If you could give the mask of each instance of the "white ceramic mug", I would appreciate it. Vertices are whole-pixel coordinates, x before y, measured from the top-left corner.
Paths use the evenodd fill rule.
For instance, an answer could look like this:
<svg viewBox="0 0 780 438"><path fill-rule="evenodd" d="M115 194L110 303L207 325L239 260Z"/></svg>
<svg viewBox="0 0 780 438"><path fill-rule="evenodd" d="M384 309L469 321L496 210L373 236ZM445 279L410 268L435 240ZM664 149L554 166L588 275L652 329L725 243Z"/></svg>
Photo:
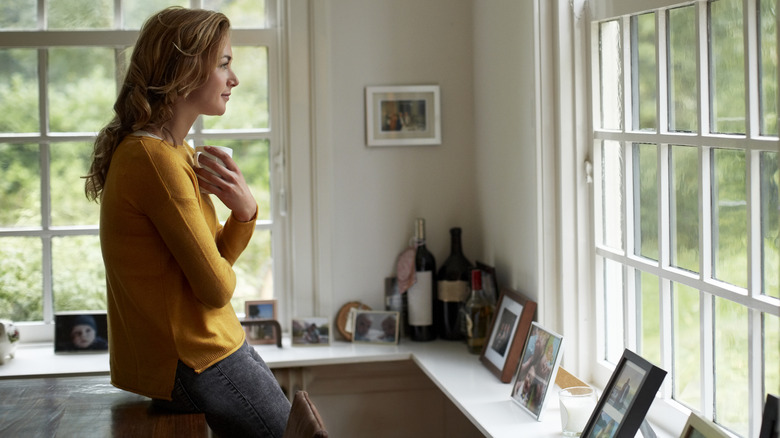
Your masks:
<svg viewBox="0 0 780 438"><path fill-rule="evenodd" d="M216 161L221 165L224 166L224 162L220 159L206 151L206 146L199 146L195 148L195 167L203 168L207 170L216 175L218 174L209 167L201 166L199 162L199 157L201 154ZM232 157L233 151L231 148L220 146L210 146L218 149L226 153Z"/></svg>

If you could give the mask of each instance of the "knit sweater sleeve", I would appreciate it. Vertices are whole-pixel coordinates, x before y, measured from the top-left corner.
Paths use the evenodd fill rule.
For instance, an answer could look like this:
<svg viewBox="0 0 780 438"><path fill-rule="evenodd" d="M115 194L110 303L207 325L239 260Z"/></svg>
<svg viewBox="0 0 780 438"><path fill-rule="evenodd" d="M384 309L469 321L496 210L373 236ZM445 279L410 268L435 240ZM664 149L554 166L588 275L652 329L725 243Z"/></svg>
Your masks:
<svg viewBox="0 0 780 438"><path fill-rule="evenodd" d="M209 307L220 308L229 303L235 289L236 279L232 266L250 240L254 227L254 221L240 222L232 218L228 220L224 228L219 225L210 199L198 191L197 178L188 161L172 147L146 147L136 160L137 168L133 170L139 178L137 196L139 209L149 217L170 252L174 256L188 281L196 298Z"/></svg>

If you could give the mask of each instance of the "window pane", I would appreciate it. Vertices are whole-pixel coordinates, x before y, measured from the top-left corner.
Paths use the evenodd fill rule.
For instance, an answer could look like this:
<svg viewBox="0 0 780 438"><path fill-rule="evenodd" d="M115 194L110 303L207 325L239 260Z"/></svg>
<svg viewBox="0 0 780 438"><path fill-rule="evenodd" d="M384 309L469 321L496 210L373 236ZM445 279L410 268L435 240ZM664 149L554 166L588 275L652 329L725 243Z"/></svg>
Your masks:
<svg viewBox="0 0 780 438"><path fill-rule="evenodd" d="M37 0L18 0L11 2L5 0L0 7L0 28L7 30L33 30L37 28L37 20L36 16L37 10Z"/></svg>
<svg viewBox="0 0 780 438"><path fill-rule="evenodd" d="M696 410L701 410L701 404L700 339L700 324L699 295L698 291L682 284L672 283L673 327L673 375L673 393L676 400Z"/></svg>
<svg viewBox="0 0 780 438"><path fill-rule="evenodd" d="M780 247L780 201L778 184L780 183L780 169L778 169L778 154L773 152L763 152L760 154L761 220L762 252L763 294L780 298Z"/></svg>
<svg viewBox="0 0 780 438"><path fill-rule="evenodd" d="M714 339L715 345L715 421L744 436L748 435L748 416L749 397L748 360L749 356L747 311L744 306L726 299L715 297Z"/></svg>
<svg viewBox="0 0 780 438"><path fill-rule="evenodd" d="M109 121L113 113L107 110L113 107L116 96L114 51L110 49L97 47L49 48L49 69L48 73L49 83L48 87L50 130L54 132L97 132Z"/></svg>
<svg viewBox="0 0 780 438"><path fill-rule="evenodd" d="M609 21L600 24L600 65L601 113L601 128L606 129L620 130L622 126L621 122L622 104L622 87L621 38L620 25L618 21Z"/></svg>
<svg viewBox="0 0 780 438"><path fill-rule="evenodd" d="M33 227L40 228L42 224L41 218L40 161L38 145L22 144L8 144L0 143L0 195L0 227Z"/></svg>
<svg viewBox="0 0 780 438"><path fill-rule="evenodd" d="M710 2L710 30L711 94L712 98L711 125L712 132L742 134L746 132L745 116L744 53L742 9L742 0L720 0Z"/></svg>
<svg viewBox="0 0 780 438"><path fill-rule="evenodd" d="M611 141L604 141L602 149L602 241L604 245L617 249L623 249L623 213L623 153L622 146L619 142Z"/></svg>
<svg viewBox="0 0 780 438"><path fill-rule="evenodd" d="M657 146L653 144L644 144L634 143L633 148L634 170L634 223L635 237L635 254L658 261L658 195Z"/></svg>
<svg viewBox="0 0 780 438"><path fill-rule="evenodd" d="M740 287L747 288L747 218L745 164L745 152L741 150L712 149L712 163L714 168L712 186L712 208L713 222L712 226L713 270L713 277Z"/></svg>
<svg viewBox="0 0 780 438"><path fill-rule="evenodd" d="M211 145L229 147L233 149L233 157L249 186L258 203L258 220L271 220L271 212L270 172L269 157L269 142L265 140L250 141L232 140L214 140L207 143ZM229 216L230 212L217 198L213 197L214 204L219 218L224 221Z"/></svg>
<svg viewBox="0 0 780 438"><path fill-rule="evenodd" d="M760 66L760 73L761 77L759 82L761 105L761 134L778 136L777 120L778 116L778 75L777 64L778 60L777 51L777 35L775 2L771 0L760 0L759 12Z"/></svg>
<svg viewBox="0 0 780 438"><path fill-rule="evenodd" d="M123 25L124 29L140 29L146 20L153 14L169 6L175 6L188 7L190 2L187 0L136 0L132 1L122 1Z"/></svg>
<svg viewBox="0 0 780 438"><path fill-rule="evenodd" d="M239 80L239 86L233 89L225 114L221 116L204 117L204 128L209 129L260 129L269 127L268 71L267 60L267 47L233 47L234 56L233 68Z"/></svg>
<svg viewBox="0 0 780 438"><path fill-rule="evenodd" d="M669 9L668 14L668 46L669 67L668 71L669 103L669 131L686 132L696 132L698 127L697 116L698 107L697 98L696 45L692 43L697 41L695 30L695 6L688 6L683 8Z"/></svg>
<svg viewBox="0 0 780 438"><path fill-rule="evenodd" d="M655 24L655 13L649 13L633 17L632 23L635 43L632 49L632 55L634 59L634 67L632 81L634 110L632 115L633 119L633 129L655 131L657 127L656 113L657 93L656 33Z"/></svg>
<svg viewBox="0 0 780 438"><path fill-rule="evenodd" d="M670 199L671 203L670 208L671 259L672 265L694 272L699 272L699 176L698 153L696 147L672 146L670 154Z"/></svg>
<svg viewBox="0 0 780 438"><path fill-rule="evenodd" d="M273 299L273 267L271 249L271 230L256 230L248 246L233 266L236 274L238 284L231 302L235 311L239 313L244 313L246 300Z"/></svg>
<svg viewBox="0 0 780 438"><path fill-rule="evenodd" d="M605 359L615 364L619 361L625 347L624 339L623 296L624 285L623 280L623 268L621 264L612 260L604 259L604 266L603 279L604 285L605 315L606 355Z"/></svg>
<svg viewBox="0 0 780 438"><path fill-rule="evenodd" d="M0 241L0 292L0 316L16 321L39 321L43 319L43 306L42 299L43 293L42 274L42 246L40 238L34 237L2 237Z"/></svg>
<svg viewBox="0 0 780 438"><path fill-rule="evenodd" d="M113 0L48 0L48 4L47 17L49 30L57 30L64 29L68 30L87 29L107 29L112 27L113 19ZM90 58L84 58L85 61Z"/></svg>
<svg viewBox="0 0 780 438"><path fill-rule="evenodd" d="M37 51L33 49L1 49L0 54L0 75L3 79L0 84L0 132L7 133L20 133L39 132L39 124Z"/></svg>
<svg viewBox="0 0 780 438"><path fill-rule="evenodd" d="M98 235L78 236L56 237L52 239L52 275L55 312L83 310L106 310L106 286L105 273Z"/></svg>
<svg viewBox="0 0 780 438"><path fill-rule="evenodd" d="M658 366L661 366L661 347L660 326L661 322L660 307L659 280L657 276L645 272L637 271L637 302L641 304L639 326L637 331L639 335L639 349L638 354Z"/></svg>
<svg viewBox="0 0 780 438"><path fill-rule="evenodd" d="M203 8L220 11L226 15L231 21L231 27L236 28L265 28L265 0L203 0Z"/></svg>
<svg viewBox="0 0 780 438"><path fill-rule="evenodd" d="M767 392L775 394L780 394L780 363L780 332L780 318L765 312L763 316L764 337L763 335L764 359L764 373L765 393L761 400L766 400L765 394Z"/></svg>
<svg viewBox="0 0 780 438"><path fill-rule="evenodd" d="M55 143L50 146L51 167L51 215L52 225L57 226L86 225L99 225L99 208L98 204L88 201L85 195L83 176L87 174L91 160L92 143Z"/></svg>

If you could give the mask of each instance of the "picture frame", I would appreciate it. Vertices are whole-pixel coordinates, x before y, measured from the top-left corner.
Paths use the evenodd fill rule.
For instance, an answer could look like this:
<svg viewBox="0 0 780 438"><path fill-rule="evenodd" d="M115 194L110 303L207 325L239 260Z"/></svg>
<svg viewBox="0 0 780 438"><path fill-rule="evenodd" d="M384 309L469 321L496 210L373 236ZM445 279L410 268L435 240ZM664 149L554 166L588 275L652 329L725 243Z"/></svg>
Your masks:
<svg viewBox="0 0 780 438"><path fill-rule="evenodd" d="M534 417L537 421L541 421L544 406L555 386L555 381L563 354L563 337L558 334L543 327L538 322L533 322L529 331L515 376L511 394L512 400Z"/></svg>
<svg viewBox="0 0 780 438"><path fill-rule="evenodd" d="M415 86L371 86L365 88L366 132L368 146L390 146L435 145L441 144L441 126L439 85L417 85Z"/></svg>
<svg viewBox="0 0 780 438"><path fill-rule="evenodd" d="M249 300L245 301L245 318L249 320L252 319L277 319L277 300L273 299L268 300Z"/></svg>
<svg viewBox="0 0 780 438"><path fill-rule="evenodd" d="M330 344L330 339L331 325L329 319L325 317L303 317L301 318L293 318L292 323L291 344L294 346L326 346Z"/></svg>
<svg viewBox="0 0 780 438"><path fill-rule="evenodd" d="M382 311L356 310L353 314L353 319L348 327L352 333L352 343L367 343L372 344L395 345L399 343L400 323L400 312L394 311Z"/></svg>
<svg viewBox="0 0 780 438"><path fill-rule="evenodd" d="M254 345L275 344L281 348L282 344L282 332L280 323L274 319L261 319L257 318L251 319L243 318L240 322L245 332L247 344Z"/></svg>
<svg viewBox="0 0 780 438"><path fill-rule="evenodd" d="M55 353L99 353L108 351L108 336L107 313L103 311L75 311L73 312L60 312L55 314L55 338L54 347Z"/></svg>
<svg viewBox="0 0 780 438"><path fill-rule="evenodd" d="M500 296L496 306L496 311L489 331L490 335L480 355L480 361L495 375L504 383L510 383L517 368L535 313L538 304L512 289L502 288Z"/></svg>
<svg viewBox="0 0 780 438"><path fill-rule="evenodd" d="M768 393L765 401L761 427L759 433L758 438L778 438L780 435L780 402L777 396Z"/></svg>
<svg viewBox="0 0 780 438"><path fill-rule="evenodd" d="M625 349L582 433L581 437L585 438L625 436L634 436L642 423L667 373L666 371L652 364L648 361L630 350Z"/></svg>
<svg viewBox="0 0 780 438"><path fill-rule="evenodd" d="M482 272L482 281L483 291L492 298L494 303L498 301L500 290L498 284L495 268L480 261L475 262L477 268Z"/></svg>
<svg viewBox="0 0 780 438"><path fill-rule="evenodd" d="M680 438L731 438L728 434L721 430L720 427L711 421L693 412L691 412L680 436Z"/></svg>

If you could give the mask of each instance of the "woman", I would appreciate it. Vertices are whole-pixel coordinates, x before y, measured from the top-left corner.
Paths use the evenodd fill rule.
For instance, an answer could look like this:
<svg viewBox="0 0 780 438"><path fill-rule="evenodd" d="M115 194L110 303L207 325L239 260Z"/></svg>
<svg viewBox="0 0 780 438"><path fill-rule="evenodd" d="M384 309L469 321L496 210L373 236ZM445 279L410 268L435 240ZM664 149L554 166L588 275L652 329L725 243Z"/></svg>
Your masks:
<svg viewBox="0 0 780 438"><path fill-rule="evenodd" d="M232 266L248 243L254 229L258 206L234 160L227 154L213 147L206 150L223 161L224 165L201 155L199 161L202 168L194 168L194 150L183 140L199 115L222 115L238 79L233 72L228 19L221 13L172 7L153 15L142 28L122 87L114 107L115 117L97 136L90 170L86 183L86 196L101 203L100 237L107 279L111 381L119 388L151 397L157 406L183 412L204 412L209 425L219 436L255 436L282 437L291 406L264 361L246 342L243 330L230 303L237 282ZM229 219L220 227L209 193L214 195L232 211ZM215 170L217 177L204 168Z"/></svg>

